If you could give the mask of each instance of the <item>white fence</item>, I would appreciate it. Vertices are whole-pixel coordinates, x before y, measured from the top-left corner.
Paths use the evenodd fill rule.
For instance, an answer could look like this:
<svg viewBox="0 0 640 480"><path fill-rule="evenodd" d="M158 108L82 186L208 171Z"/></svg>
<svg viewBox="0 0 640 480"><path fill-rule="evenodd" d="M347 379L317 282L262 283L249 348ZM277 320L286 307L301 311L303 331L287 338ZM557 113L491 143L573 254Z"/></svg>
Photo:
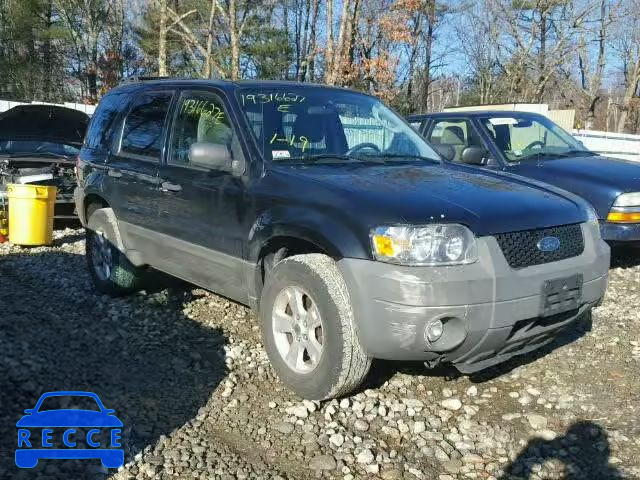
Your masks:
<svg viewBox="0 0 640 480"><path fill-rule="evenodd" d="M579 140L590 150L612 157L636 161L640 162L640 135L622 134L608 132L584 130L573 130L573 136Z"/></svg>
<svg viewBox="0 0 640 480"><path fill-rule="evenodd" d="M91 116L94 112L97 107L94 105L87 105L78 103L66 102L62 104L56 104L44 102L35 101L29 102L21 102L5 100L0 100L0 113L19 105L31 104L35 104L54 105L78 110L83 112Z"/></svg>

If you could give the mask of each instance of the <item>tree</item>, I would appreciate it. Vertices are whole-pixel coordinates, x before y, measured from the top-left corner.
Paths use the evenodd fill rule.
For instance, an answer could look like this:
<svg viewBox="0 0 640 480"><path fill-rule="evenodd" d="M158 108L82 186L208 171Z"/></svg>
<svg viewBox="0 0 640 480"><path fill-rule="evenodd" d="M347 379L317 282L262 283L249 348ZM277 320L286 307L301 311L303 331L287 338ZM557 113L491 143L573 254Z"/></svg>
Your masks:
<svg viewBox="0 0 640 480"><path fill-rule="evenodd" d="M167 38L167 0L158 0L159 8L159 21L158 44L158 76L167 76L167 68L166 64L167 58L166 44Z"/></svg>
<svg viewBox="0 0 640 480"><path fill-rule="evenodd" d="M65 31L55 8L51 0L7 0L0 3L0 92L4 98L20 100L35 99L50 101L65 99L70 94L65 87L65 69L64 46Z"/></svg>
<svg viewBox="0 0 640 480"><path fill-rule="evenodd" d="M618 26L614 42L614 50L621 64L623 75L623 95L619 105L620 113L617 124L617 131L623 133L625 129L634 97L640 96L639 87L640 89L640 0L626 0L621 18L623 19Z"/></svg>
<svg viewBox="0 0 640 480"><path fill-rule="evenodd" d="M594 6L593 2L578 2L574 0L491 0L492 9L502 14L497 16L498 24L506 33L500 47L510 54L510 61L503 66L511 87L512 100L543 102L547 85L554 76L561 74L561 67L566 64L575 48L574 41L578 30L582 28Z"/></svg>
<svg viewBox="0 0 640 480"><path fill-rule="evenodd" d="M495 102L501 94L500 78L504 72L502 66L505 62L503 51L500 47L500 42L502 33L498 25L498 18L499 14L492 6L490 1L484 0L463 11L460 21L456 28L456 35L466 64L469 69L467 79L471 86L468 95L471 103L488 104Z"/></svg>
<svg viewBox="0 0 640 480"><path fill-rule="evenodd" d="M66 27L67 34L70 40L72 62L75 67L76 74L82 82L84 92L83 98L94 104L98 99L98 64L105 36L109 30L108 25L114 19L122 21L124 15L118 15L118 8L122 8L121 2L105 0L55 0L55 4L62 20Z"/></svg>
<svg viewBox="0 0 640 480"><path fill-rule="evenodd" d="M614 19L612 10L613 6L609 0L599 0L599 7L597 11L597 15L593 21L595 28L590 27L590 21L579 34L578 58L580 86L588 102L587 113L585 124L586 129L593 129L596 115L596 107L601 98L601 91L604 72L606 64L606 54L608 29ZM591 42L585 40L585 35L589 35L593 38L592 42L596 45L597 54L594 67L591 62Z"/></svg>
<svg viewBox="0 0 640 480"><path fill-rule="evenodd" d="M339 19L339 31L337 39L334 43L333 4L333 0L327 0L327 46L325 52L325 82L329 85L336 85L339 81L339 74L346 68L347 56L349 51L347 41L351 38L347 30L353 23L349 21L350 17L353 0L342 0L342 7ZM359 1L355 0L356 4Z"/></svg>

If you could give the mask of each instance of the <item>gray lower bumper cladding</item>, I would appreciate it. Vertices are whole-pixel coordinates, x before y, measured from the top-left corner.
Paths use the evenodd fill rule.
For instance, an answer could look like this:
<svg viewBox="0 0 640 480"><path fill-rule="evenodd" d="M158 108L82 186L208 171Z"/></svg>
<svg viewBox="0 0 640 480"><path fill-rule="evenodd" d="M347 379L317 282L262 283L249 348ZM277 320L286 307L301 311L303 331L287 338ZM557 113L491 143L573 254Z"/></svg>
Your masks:
<svg viewBox="0 0 640 480"><path fill-rule="evenodd" d="M409 267L357 259L342 259L338 264L348 284L360 339L369 354L377 358L396 360L421 360L434 364L441 361L454 363L463 373L471 373L537 348L551 341L562 330L568 328L603 297L607 284L610 255L609 247L600 238L597 225L582 224L585 246L582 255L564 260L517 269L509 267L494 237L478 237L479 261L471 265L438 267ZM575 304L567 311L552 315L543 309L545 285L568 279L569 285L577 277L581 278L581 288ZM444 324L444 333L436 342L429 342L425 333L428 326L437 319Z"/></svg>

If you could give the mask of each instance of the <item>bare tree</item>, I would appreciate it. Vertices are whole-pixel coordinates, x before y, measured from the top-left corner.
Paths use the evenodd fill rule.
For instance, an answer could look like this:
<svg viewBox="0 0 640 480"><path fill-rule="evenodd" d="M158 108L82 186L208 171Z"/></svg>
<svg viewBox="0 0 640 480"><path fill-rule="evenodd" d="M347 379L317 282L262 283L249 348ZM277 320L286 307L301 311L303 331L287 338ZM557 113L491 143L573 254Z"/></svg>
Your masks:
<svg viewBox="0 0 640 480"><path fill-rule="evenodd" d="M606 64L606 49L608 41L608 28L614 20L614 15L619 3L614 4L609 0L599 0L599 6L596 17L593 21L595 28L590 27L590 22L585 22L585 28L579 33L578 52L578 63L580 79L580 87L588 102L587 113L585 124L586 129L593 129L595 120L597 105L601 98L601 92L604 72ZM591 62L592 56L592 43L596 45L597 54L594 67ZM594 39L590 41L585 40L585 34L590 36Z"/></svg>
<svg viewBox="0 0 640 480"><path fill-rule="evenodd" d="M332 85L337 83L339 75L344 68L349 49L347 40L349 39L348 29L351 24L349 20L352 4L352 0L342 0L342 8L339 23L339 32L337 41L334 46L333 39L333 4L332 0L328 0L327 5L327 23L328 35L327 48L325 52L325 83Z"/></svg>
<svg viewBox="0 0 640 480"><path fill-rule="evenodd" d="M577 2L573 0L491 0L493 10L502 13L497 19L499 27L508 33L501 46L510 54L509 64L503 66L509 79L514 96L521 101L543 101L547 84L553 76L558 74L560 69L568 60L575 47L574 42L577 31L582 28L594 8L594 2Z"/></svg>
<svg viewBox="0 0 640 480"><path fill-rule="evenodd" d="M98 65L100 50L100 40L106 30L106 26L114 10L116 3L105 0L57 0L56 5L57 9L64 21L70 34L73 43L77 61L83 74L88 90L88 100L95 103L98 98Z"/></svg>
<svg viewBox="0 0 640 480"><path fill-rule="evenodd" d="M158 44L158 76L167 76L167 68L166 64L167 56L166 48L167 32L167 0L158 0L159 6L159 21Z"/></svg>
<svg viewBox="0 0 640 480"><path fill-rule="evenodd" d="M620 60L622 67L624 79L624 92L621 101L619 105L620 113L617 124L617 131L621 133L625 131L630 108L634 96L639 94L638 90L640 87L640 0L626 0L625 7L622 16L623 20L619 23L614 41L614 51Z"/></svg>
<svg viewBox="0 0 640 480"><path fill-rule="evenodd" d="M173 21L167 26L167 30L175 34L182 39L191 57L197 62L199 61L198 53L202 59L202 64L201 75L205 78L209 78L215 68L222 77L226 76L224 70L212 59L212 54L214 31L213 22L215 17L215 13L218 8L218 0L211 0L205 39L200 38L186 22L187 18L195 15L198 11L195 9L179 14L171 8L167 7L167 14Z"/></svg>
<svg viewBox="0 0 640 480"><path fill-rule="evenodd" d="M504 51L500 46L502 32L498 25L498 18L501 14L495 8L495 4L489 0L483 0L465 10L461 15L461 20L457 26L456 31L458 42L470 74L470 80L479 103L486 104L494 102L499 86L499 79L503 71L501 67L505 63Z"/></svg>
<svg viewBox="0 0 640 480"><path fill-rule="evenodd" d="M309 4L311 8L308 11L305 23L303 47L303 52L304 56L301 61L300 68L297 77L298 81L304 81L308 76L311 81L314 81L315 69L315 58L318 54L317 39L317 24L319 13L320 0L314 0Z"/></svg>

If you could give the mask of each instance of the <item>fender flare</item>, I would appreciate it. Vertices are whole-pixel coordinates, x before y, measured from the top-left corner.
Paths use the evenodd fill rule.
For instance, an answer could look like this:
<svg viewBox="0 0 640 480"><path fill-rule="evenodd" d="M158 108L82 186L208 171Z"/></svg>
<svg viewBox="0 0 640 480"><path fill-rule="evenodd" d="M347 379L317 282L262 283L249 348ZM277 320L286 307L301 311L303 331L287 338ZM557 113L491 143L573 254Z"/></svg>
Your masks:
<svg viewBox="0 0 640 480"><path fill-rule="evenodd" d="M279 207L264 212L256 219L249 232L247 258L249 262L256 264L259 260L261 251L270 240L279 237L290 237L303 240L317 246L335 259L348 257L366 259L371 258L371 253L368 245L369 239L357 234L344 220L316 210L302 207Z"/></svg>
<svg viewBox="0 0 640 480"><path fill-rule="evenodd" d="M249 297L252 308L256 308L259 303L259 293L262 288L262 272L259 266L260 255L264 248L274 239L286 237L302 240L317 246L319 251L323 251L336 260L347 257L358 258L370 258L370 249L368 245L368 238L359 238L354 228L350 228L345 220L312 209L301 207L279 207L264 212L257 218L250 230L247 243L247 267L245 279L249 292Z"/></svg>

